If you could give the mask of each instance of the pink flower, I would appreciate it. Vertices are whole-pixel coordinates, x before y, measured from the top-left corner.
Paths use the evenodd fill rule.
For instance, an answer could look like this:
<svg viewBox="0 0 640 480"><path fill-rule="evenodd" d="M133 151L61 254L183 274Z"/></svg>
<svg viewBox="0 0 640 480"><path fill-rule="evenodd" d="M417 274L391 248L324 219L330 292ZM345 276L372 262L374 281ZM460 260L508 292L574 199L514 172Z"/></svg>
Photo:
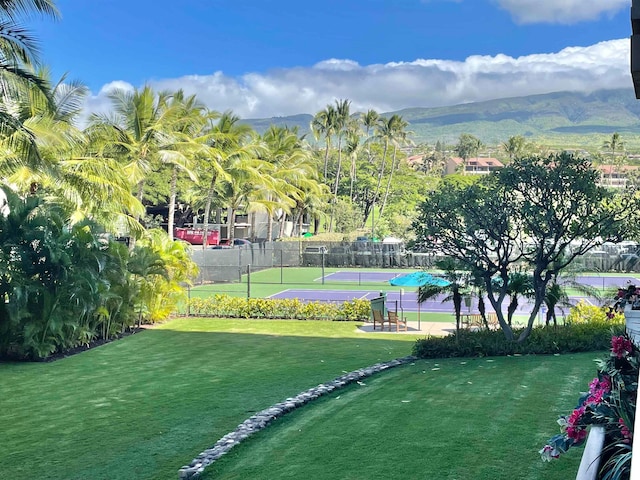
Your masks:
<svg viewBox="0 0 640 480"><path fill-rule="evenodd" d="M567 420L567 424L566 431L568 437L574 441L575 444L585 439L587 435L586 426L584 425L580 425L580 422L585 412L585 406L583 405L573 411Z"/></svg>
<svg viewBox="0 0 640 480"><path fill-rule="evenodd" d="M619 417L618 423L621 433L623 437L624 438L623 443L630 443L631 440L633 435L629 428L626 425L623 419Z"/></svg>
<svg viewBox="0 0 640 480"><path fill-rule="evenodd" d="M612 345L612 353L618 358L622 358L627 355L631 353L633 349L633 345L629 339L623 336L614 336L611 343Z"/></svg>

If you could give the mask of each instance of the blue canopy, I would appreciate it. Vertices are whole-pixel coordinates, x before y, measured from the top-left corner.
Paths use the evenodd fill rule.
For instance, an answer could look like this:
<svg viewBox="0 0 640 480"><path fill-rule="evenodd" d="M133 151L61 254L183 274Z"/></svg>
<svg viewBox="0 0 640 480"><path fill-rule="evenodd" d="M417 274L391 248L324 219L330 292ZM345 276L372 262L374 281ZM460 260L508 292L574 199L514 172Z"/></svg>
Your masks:
<svg viewBox="0 0 640 480"><path fill-rule="evenodd" d="M431 286L445 287L452 283L442 278L436 277L426 272L419 271L416 272L396 277L390 280L389 281L390 285L397 286L412 287Z"/></svg>

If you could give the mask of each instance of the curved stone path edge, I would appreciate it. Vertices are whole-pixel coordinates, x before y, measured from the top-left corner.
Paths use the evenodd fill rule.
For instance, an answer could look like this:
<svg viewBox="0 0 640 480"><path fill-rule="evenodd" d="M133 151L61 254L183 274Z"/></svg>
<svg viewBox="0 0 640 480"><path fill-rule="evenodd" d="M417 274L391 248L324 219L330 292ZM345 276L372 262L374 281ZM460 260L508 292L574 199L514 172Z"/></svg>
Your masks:
<svg viewBox="0 0 640 480"><path fill-rule="evenodd" d="M235 446L255 433L263 429L276 419L324 395L377 373L402 365L414 362L418 358L413 356L407 356L385 362L378 363L371 366L352 371L329 382L318 385L276 404L253 415L242 423L233 431L225 435L210 448L201 453L187 465L182 467L178 473L181 480L189 480L199 478L206 468L228 452Z"/></svg>

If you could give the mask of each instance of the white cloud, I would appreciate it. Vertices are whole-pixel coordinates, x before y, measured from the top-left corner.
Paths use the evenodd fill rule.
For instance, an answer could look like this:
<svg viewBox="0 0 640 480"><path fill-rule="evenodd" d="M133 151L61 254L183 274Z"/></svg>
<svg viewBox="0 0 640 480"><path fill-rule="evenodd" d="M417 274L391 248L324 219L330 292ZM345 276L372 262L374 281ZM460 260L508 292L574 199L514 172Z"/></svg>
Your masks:
<svg viewBox="0 0 640 480"><path fill-rule="evenodd" d="M493 0L499 5L510 13L518 23L549 23L570 24L599 19L603 14L612 15L625 8L630 8L631 0Z"/></svg>
<svg viewBox="0 0 640 480"><path fill-rule="evenodd" d="M410 107L434 107L499 98L563 91L589 91L608 88L633 88L629 70L629 39L602 42L588 47L569 47L555 53L529 55L515 58L504 55L490 56L472 56L463 61L420 59L413 61L362 66L351 60L330 59L309 67L300 67L251 73L235 78L217 72L211 75L194 75L148 82L156 90L175 90L182 88L188 94L194 94L210 108L217 111L232 110L243 118L260 118L306 113L314 114L336 99L351 99L353 111L363 111L371 108L384 112ZM106 112L109 103L105 93L115 86L128 88L126 83L112 82L87 100L87 108L92 111Z"/></svg>

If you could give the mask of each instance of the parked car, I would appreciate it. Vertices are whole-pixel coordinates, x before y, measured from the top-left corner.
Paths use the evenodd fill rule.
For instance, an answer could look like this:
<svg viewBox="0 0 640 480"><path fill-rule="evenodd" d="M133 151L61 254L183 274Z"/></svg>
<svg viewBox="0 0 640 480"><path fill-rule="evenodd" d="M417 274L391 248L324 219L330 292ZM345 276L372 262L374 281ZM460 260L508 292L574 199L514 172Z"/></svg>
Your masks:
<svg viewBox="0 0 640 480"><path fill-rule="evenodd" d="M233 247L246 248L250 248L253 243L248 240L240 238L235 238L233 241ZM229 239L222 239L219 244L211 247L213 249L227 249L232 248Z"/></svg>

